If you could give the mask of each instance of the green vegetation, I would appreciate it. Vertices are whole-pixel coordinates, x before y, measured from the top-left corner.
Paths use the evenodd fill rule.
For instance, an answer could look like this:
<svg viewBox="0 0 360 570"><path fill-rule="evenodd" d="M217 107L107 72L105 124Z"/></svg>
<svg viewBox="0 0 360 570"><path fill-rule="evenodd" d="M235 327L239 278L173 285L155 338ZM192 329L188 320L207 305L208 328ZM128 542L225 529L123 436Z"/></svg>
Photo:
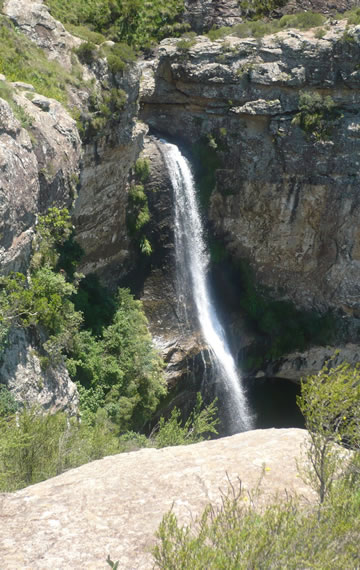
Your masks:
<svg viewBox="0 0 360 570"><path fill-rule="evenodd" d="M2 351L7 347L9 330L16 328L30 329L38 342L37 351L44 367L64 361L72 378L78 384L82 423L61 413L46 415L37 408L18 410L17 404L9 391L4 387L0 387L0 490L13 490L55 475L66 469L109 454L145 446L158 447L198 441L216 431L216 408L213 403L205 409L200 396L190 417L181 422L179 410L174 409L168 424L162 417L149 438L132 430L140 431L152 416L166 392L162 361L152 344L141 302L134 299L128 289L119 289L116 296L111 296L94 275L84 278L75 271L81 252L74 239L70 216L66 209L51 208L45 215L39 217L35 235L29 275L15 273L0 279L0 326ZM136 164L137 176L145 181L149 174L149 165L145 159Z"/></svg>
<svg viewBox="0 0 360 570"><path fill-rule="evenodd" d="M245 351L242 366L247 370L260 367L267 361L275 360L287 353L297 350L302 351L312 345L327 345L331 342L336 332L337 320L331 313L321 314L312 311L298 310L292 302L274 300L268 289L257 285L255 275L248 263L244 260L231 262L223 243L211 236L209 246L212 263L225 263L230 275L229 279L233 285L234 289L231 295L238 311L242 313L250 330L256 335L256 343L249 349Z"/></svg>
<svg viewBox="0 0 360 570"><path fill-rule="evenodd" d="M2 341L1 352L6 346L9 328L32 328L39 326L46 331L47 340L42 347L44 351L43 360L44 365L49 358L58 359L64 351L70 348L75 333L80 327L82 320L82 315L76 311L71 300L72 295L76 292L76 285L77 275L73 273L74 283L68 282L64 272L55 270L60 257L59 248L69 239L73 231L68 211L65 209L61 211L56 208L51 208L46 216L40 216L34 241L30 275L29 279L23 273L12 273L5 277L0 277L0 328L2 332Z"/></svg>
<svg viewBox="0 0 360 570"><path fill-rule="evenodd" d="M12 394L4 385L0 385L0 417L7 416L11 415L15 413L19 407Z"/></svg>
<svg viewBox="0 0 360 570"><path fill-rule="evenodd" d="M138 244L141 252L146 256L150 256L152 252L152 246L147 236L148 226L150 219L150 215L147 196L144 190L143 184L148 180L150 173L150 167L148 159L140 159L136 160L135 169L135 182L130 186L128 198L127 225L130 233Z"/></svg>
<svg viewBox="0 0 360 570"><path fill-rule="evenodd" d="M104 413L98 413L96 420L92 426L84 422L80 423L74 418L68 418L65 413L43 414L37 408L23 410L20 414L0 417L0 490L5 491L12 491L59 474L65 470L119 451L119 442L114 432L114 428Z"/></svg>
<svg viewBox="0 0 360 570"><path fill-rule="evenodd" d="M329 96L323 97L316 92L311 92L305 91L300 93L299 102L299 112L294 118L292 122L300 126L308 136L312 136L318 140L325 140L330 136L332 129L336 123L342 116L333 99Z"/></svg>
<svg viewBox="0 0 360 570"><path fill-rule="evenodd" d="M142 311L140 301L135 301L128 290L120 289L115 300L117 308L111 325L103 329L102 336L96 339L89 331L81 331L75 336L71 356L66 362L72 378L78 381L84 389L80 389L81 407L84 413L95 413L99 407L105 408L109 416L122 432L128 429L141 429L146 421L151 417L161 398L166 392L163 374L163 363L153 347L145 316Z"/></svg>
<svg viewBox="0 0 360 570"><path fill-rule="evenodd" d="M32 119L21 106L18 105L14 99L14 91L12 87L5 81L0 81L0 98L8 102L15 116L20 122L22 127L26 129L30 128L32 124Z"/></svg>
<svg viewBox="0 0 360 570"><path fill-rule="evenodd" d="M216 435L218 433L216 428L219 422L217 415L216 401L212 402L208 407L203 408L202 396L198 392L196 406L184 423L181 418L181 413L179 409L175 407L172 412L168 420L162 417L151 433L150 438L157 448L178 445L186 445L198 442L208 438L212 434Z"/></svg>
<svg viewBox="0 0 360 570"><path fill-rule="evenodd" d="M196 182L201 206L206 209L208 208L211 196L216 184L216 171L221 165L221 161L218 152L218 144L213 135L210 134L206 137L204 137L192 145L191 149Z"/></svg>
<svg viewBox="0 0 360 570"><path fill-rule="evenodd" d="M251 568L284 568L296 570L300 568L316 568L322 570L336 568L357 568L359 564L360 506L360 454L359 450L360 432L360 373L358 368L352 369L346 364L333 369L326 367L316 376L303 383L300 404L310 431L310 445L307 452L310 460L311 481L315 482L319 500L317 505L303 502L299 497L289 497L282 501L275 498L271 504L261 508L261 486L251 492L245 492L241 486L230 483L228 492L223 494L220 507L208 506L200 518L188 525L183 527L172 512L165 515L157 533L158 543L153 551L156 568L179 570L185 568L200 570L247 570ZM347 443L357 446L350 454L336 444L343 438Z"/></svg>
<svg viewBox="0 0 360 570"><path fill-rule="evenodd" d="M43 50L40 49L23 34L12 25L8 19L0 15L0 73L4 74L8 81L22 81L32 84L38 93L48 97L56 99L63 103L67 102L66 88L70 84L80 87L80 80L78 79L76 66L73 66L72 73L68 72L57 62L48 60Z"/></svg>
<svg viewBox="0 0 360 570"><path fill-rule="evenodd" d="M355 9L351 10L345 12L341 14L338 13L336 16L337 19L343 19L347 20L347 24L350 25L359 25L360 23L360 8L353 8Z"/></svg>
<svg viewBox="0 0 360 570"><path fill-rule="evenodd" d="M124 42L136 48L145 49L166 37L179 35L187 28L186 24L181 23L180 17L184 9L183 0L154 0L150 3L144 0L46 0L52 15L65 24L72 33L77 33L88 41L99 43L105 38L118 42ZM100 34L100 36L89 36L83 29L87 28L94 34Z"/></svg>
<svg viewBox="0 0 360 570"><path fill-rule="evenodd" d="M41 481L59 474L66 470L105 456L146 447L162 447L166 445L176 445L201 441L211 433L216 433L216 423L215 416L217 411L213 403L207 408L203 408L200 395L195 409L183 428L178 418L180 412L175 408L169 422L164 422L163 417L150 438L135 432L127 432L119 436L118 426L113 423L104 409L99 409L89 422L89 416L84 415L81 423L75 418L69 418L65 413L45 414L37 408L25 409L15 415L16 407L7 395L7 408L1 408L0 423L0 491L9 492ZM0 392L0 406L3 402L2 391Z"/></svg>
<svg viewBox="0 0 360 570"><path fill-rule="evenodd" d="M87 141L93 140L98 136L103 135L106 127L118 122L127 100L127 96L124 90L117 88L103 89L100 92L94 92L89 96L88 103L88 112L82 113L79 128L83 141Z"/></svg>
<svg viewBox="0 0 360 570"><path fill-rule="evenodd" d="M309 377L302 384L301 395L298 399L298 405L305 418L306 427L309 431L310 443L307 450L308 467L303 474L318 494L320 503L324 503L330 494L340 474L347 470L350 475L353 470L357 454L360 458L359 448L360 438L360 365L351 367L347 362L332 368L330 359L318 374ZM340 444L348 448L357 450L355 456L341 452L336 444Z"/></svg>
<svg viewBox="0 0 360 570"><path fill-rule="evenodd" d="M213 41L224 37L228 35L232 35L240 38L251 37L262 37L266 35L273 34L287 29L294 28L304 30L318 27L323 25L326 19L322 14L314 13L309 11L291 15L286 15L278 20L257 19L254 21L249 20L231 27L225 27L210 30L207 35Z"/></svg>

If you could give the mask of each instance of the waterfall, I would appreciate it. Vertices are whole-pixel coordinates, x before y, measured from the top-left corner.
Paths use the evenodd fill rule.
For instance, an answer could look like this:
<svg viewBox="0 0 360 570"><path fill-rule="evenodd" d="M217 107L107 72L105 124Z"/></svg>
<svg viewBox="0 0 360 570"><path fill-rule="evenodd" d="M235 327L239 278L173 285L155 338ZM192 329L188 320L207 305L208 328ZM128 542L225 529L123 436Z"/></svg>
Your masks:
<svg viewBox="0 0 360 570"><path fill-rule="evenodd" d="M220 386L221 396L226 409L228 432L235 433L252 429L252 419L248 408L244 391L222 327L211 297L207 279L207 271L209 258L205 243L202 222L197 202L195 184L189 164L176 146L161 140L161 147L169 173L174 192L175 212L175 246L176 266L179 296L191 296L195 306L202 334L211 356L211 366L216 382Z"/></svg>

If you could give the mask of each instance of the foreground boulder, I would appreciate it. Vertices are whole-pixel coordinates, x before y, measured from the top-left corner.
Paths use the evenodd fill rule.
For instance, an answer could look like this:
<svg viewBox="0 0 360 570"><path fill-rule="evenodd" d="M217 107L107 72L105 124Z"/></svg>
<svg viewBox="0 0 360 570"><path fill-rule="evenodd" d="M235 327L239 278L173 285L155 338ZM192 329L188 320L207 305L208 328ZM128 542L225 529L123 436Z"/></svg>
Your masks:
<svg viewBox="0 0 360 570"><path fill-rule="evenodd" d="M105 458L72 470L57 477L12 494L0 495L2 526L0 545L2 568L41 569L106 568L107 554L123 569L152 568L151 549L155 539L154 534L163 516L171 507L184 523L189 521L190 517L200 513L208 502L220 501L220 490L226 490L229 480L235 485L240 478L246 490L255 487L265 466L265 475L262 485L262 500L269 500L274 493L284 493L285 489L311 498L311 493L298 476L295 460L306 437L306 431L297 429L271 429L253 431L199 444L161 449L148 449Z"/></svg>

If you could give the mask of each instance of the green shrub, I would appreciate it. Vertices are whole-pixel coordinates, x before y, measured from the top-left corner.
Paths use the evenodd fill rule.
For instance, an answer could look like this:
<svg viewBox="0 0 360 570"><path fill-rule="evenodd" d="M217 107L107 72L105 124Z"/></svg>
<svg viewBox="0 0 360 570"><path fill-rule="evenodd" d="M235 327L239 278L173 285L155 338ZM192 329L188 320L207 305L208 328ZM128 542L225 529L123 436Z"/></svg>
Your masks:
<svg viewBox="0 0 360 570"><path fill-rule="evenodd" d="M145 193L143 184L147 181L150 175L149 160L139 158L135 164L135 180L142 183L131 184L129 191L127 215L127 226L130 234L135 238L141 253L147 256L152 255L152 246L147 235L148 225L151 218L148 203L148 199Z"/></svg>
<svg viewBox="0 0 360 570"><path fill-rule="evenodd" d="M360 8L355 8L352 10L347 11L342 14L337 14L336 17L338 19L346 19L349 26L350 25L359 25L360 23Z"/></svg>
<svg viewBox="0 0 360 570"><path fill-rule="evenodd" d="M225 27L210 30L206 35L213 41L231 35L241 38L251 37L255 37L259 38L270 34L274 34L282 30L290 28L304 29L309 29L323 25L326 19L323 15L311 12L305 12L296 14L284 16L278 20L259 19L260 15L253 14L254 20L248 20L231 27Z"/></svg>
<svg viewBox="0 0 360 570"><path fill-rule="evenodd" d="M75 49L75 52L79 59L81 63L88 65L90 65L95 61L97 52L95 44L91 42L87 41L87 42L82 43L79 47Z"/></svg>
<svg viewBox="0 0 360 570"><path fill-rule="evenodd" d="M75 310L81 312L83 316L83 328L90 331L94 337L101 336L104 327L110 325L116 311L116 303L114 295L110 293L108 289L101 284L96 274L89 274L81 280L76 294L71 299L74 304Z"/></svg>
<svg viewBox="0 0 360 570"><path fill-rule="evenodd" d="M222 498L222 506L218 508L209 505L198 519L186 526L181 525L172 511L165 515L157 533L158 542L153 551L155 568L178 570L189 568L196 570L226 570L271 569L284 568L294 570L305 568L328 569L338 568L345 569L356 568L358 564L358 537L360 532L359 485L354 488L346 487L345 491L339 487L331 502L326 504L320 513L315 509L304 505L296 498L274 502L262 510L257 508L256 497L247 494L240 485L238 489L233 486Z"/></svg>
<svg viewBox="0 0 360 570"><path fill-rule="evenodd" d="M42 414L38 408L26 409L14 416L0 419L0 491L12 491L41 481L59 474L68 469L119 451L119 442L114 433L114 428L102 411L98 413L92 425L85 422L80 423L74 418L68 418L64 413L48 414Z"/></svg>
<svg viewBox="0 0 360 570"><path fill-rule="evenodd" d="M137 178L141 183L145 183L149 178L150 174L150 164L148 159L146 158L140 158L136 161L135 166L135 174Z"/></svg>
<svg viewBox="0 0 360 570"><path fill-rule="evenodd" d="M328 363L318 375L308 378L302 387L302 395L299 401L309 431L310 441L307 456L310 467L310 480L319 494L320 501L318 505L305 502L294 496L281 500L275 496L270 504L268 497L266 507L261 507L261 487L245 492L239 480L238 486L230 482L228 490L221 495L221 507L208 506L200 517L185 526L181 525L172 511L164 516L157 533L158 542L153 551L155 568L177 570L188 568L199 570L236 570L286 568L296 570L301 568L334 569L357 568L359 560L358 540L360 533L360 454L359 447L360 425L360 367L351 368L345 363L331 370ZM351 454L345 452L336 442L356 445Z"/></svg>
<svg viewBox="0 0 360 570"><path fill-rule="evenodd" d="M119 42L112 46L104 46L102 49L103 54L107 57L107 60L110 71L114 74L118 73L122 73L127 67L130 63L134 62L136 58L136 54L132 47L123 42Z"/></svg>
<svg viewBox="0 0 360 570"><path fill-rule="evenodd" d="M209 406L203 408L203 401L200 393L198 392L196 406L184 423L182 419L180 410L175 407L167 420L162 416L159 422L152 431L150 438L151 442L158 448L177 445L186 445L199 442L209 438L211 434L216 435L218 433L216 428L218 424L216 401L212 402Z"/></svg>
<svg viewBox="0 0 360 570"><path fill-rule="evenodd" d="M161 398L166 393L162 361L153 347L150 335L147 328L147 321L139 301L134 299L128 290L120 289L116 299L117 308L111 325L103 329L101 338L94 338L89 331L82 331L73 337L72 356L68 358L67 365L72 378L80 383L87 390L80 393L83 409L93 412L100 407L105 407L108 414L121 430L140 429L155 410Z"/></svg>
<svg viewBox="0 0 360 570"><path fill-rule="evenodd" d="M83 40L92 44L98 45L102 43L106 40L105 36L100 33L92 31L92 30L86 27L81 25L77 26L72 24L66 24L65 26L67 30L71 34L80 38Z"/></svg>
<svg viewBox="0 0 360 570"><path fill-rule="evenodd" d="M323 25L327 17L319 13L315 13L310 11L307 11L292 15L286 15L281 18L279 22L279 25L281 29L294 28L304 30L317 27Z"/></svg>
<svg viewBox="0 0 360 570"><path fill-rule="evenodd" d="M0 384L0 417L7 417L15 413L19 406L11 392L4 386Z"/></svg>
<svg viewBox="0 0 360 570"><path fill-rule="evenodd" d="M348 464L352 464L354 457L340 452L336 443L359 450L360 442L360 365L353 367L346 363L331 368L332 361L330 359L324 366L320 372L304 380L301 385L301 396L297 399L299 407L305 418L305 425L309 432L310 443L307 449L308 467L305 471L307 481L312 485L319 495L320 503L323 503L331 491L336 480L348 470Z"/></svg>
<svg viewBox="0 0 360 570"><path fill-rule="evenodd" d="M180 21L180 17L184 9L183 0L154 0L150 3L146 0L104 0L100 3L96 0L78 0L74 2L70 0L47 0L47 4L50 8L52 15L57 19L67 25L87 27L93 32L100 33L108 39L118 42L125 42L143 50L165 37L180 35L188 26Z"/></svg>
<svg viewBox="0 0 360 570"><path fill-rule="evenodd" d="M299 113L296 114L292 122L300 126L308 135L320 140L324 140L330 136L332 129L336 123L342 116L333 99L330 96L322 97L319 93L305 91L300 93L299 100Z"/></svg>

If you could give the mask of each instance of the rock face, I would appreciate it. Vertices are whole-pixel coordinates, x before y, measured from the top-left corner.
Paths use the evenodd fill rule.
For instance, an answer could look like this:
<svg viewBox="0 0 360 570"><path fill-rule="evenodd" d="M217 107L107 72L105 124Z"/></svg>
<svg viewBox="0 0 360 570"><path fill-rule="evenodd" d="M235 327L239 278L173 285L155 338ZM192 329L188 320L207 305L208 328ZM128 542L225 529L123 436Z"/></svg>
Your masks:
<svg viewBox="0 0 360 570"><path fill-rule="evenodd" d="M9 339L9 347L5 352L0 362L0 381L10 391L17 402L22 403L26 402L30 406L37 405L52 413L64 409L72 415L77 413L78 405L78 395L76 385L72 382L66 369L63 364L52 365L42 368L35 344L27 332L22 329L11 332Z"/></svg>
<svg viewBox="0 0 360 570"><path fill-rule="evenodd" d="M6 0L4 3L3 12L14 22L17 27L35 43L47 53L49 59L54 59L60 62L66 69L71 69L71 57L72 49L82 43L79 39L74 37L65 30L64 26L50 15L48 7L40 0L36 1L28 0Z"/></svg>
<svg viewBox="0 0 360 570"><path fill-rule="evenodd" d="M143 118L159 131L182 139L189 146L197 140L216 148L222 166L216 170L216 188L212 195L209 216L217 234L225 243L233 258L248 258L255 270L258 280L272 289L278 297L290 299L302 307L323 310L330 308L338 309L357 317L360 309L359 285L360 267L358 226L359 206L358 188L359 182L358 160L360 124L357 116L360 76L354 65L360 55L360 28L353 28L350 34L353 40L344 40L344 24L340 21L321 39L316 39L313 32L300 33L291 30L261 39L239 39L232 37L216 42L201 37L186 53L176 49L176 40L163 40L157 61L150 63L143 96L144 105ZM331 135L321 140L304 132L293 120L299 110L299 96L302 91L319 92L332 97L340 116L329 125ZM147 79L153 68L153 89Z"/></svg>
<svg viewBox="0 0 360 570"><path fill-rule="evenodd" d="M33 231L38 215L44 213L52 206L71 208L75 195L82 151L80 138L75 121L60 103L36 93L33 86L19 82L10 83L1 75L4 91L12 94L14 112L7 101L0 100L0 274L6 274L12 271L27 272L30 259ZM36 352L36 342L23 330L11 331L9 346L0 357L0 383L6 385L17 401L38 404L51 411L65 409L72 413L76 413L78 400L76 389L63 364L51 366L43 370ZM13 22L52 58L60 60L64 66L70 65L71 48L78 44L78 40L71 41L71 37L60 24L51 18L46 7L40 3L10 1L5 3L4 11ZM24 129L14 111L24 123Z"/></svg>
<svg viewBox="0 0 360 570"><path fill-rule="evenodd" d="M160 351L166 364L166 375L170 388L177 386L179 393L176 400L178 404L184 405L182 393L186 391L186 397L189 401L187 405L191 408L195 394L200 388L204 364L202 353L203 343L198 329L197 320L193 307L188 307L189 313L193 316L188 321L180 309L177 284L174 242L174 218L173 191L159 141L153 137L147 137L141 157L149 161L150 173L149 181L145 185L145 190L148 198L151 221L149 232L149 237L154 250L154 254L151 265L151 270L143 280L141 298L155 344Z"/></svg>
<svg viewBox="0 0 360 570"><path fill-rule="evenodd" d="M154 543L154 534L164 514L172 508L183 523L200 513L209 502L220 503L220 490L226 491L230 480L236 487L240 478L245 489L255 488L265 464L266 470L261 487L263 491L260 500L268 502L273 494L294 491L312 500L313 495L298 476L295 460L306 437L306 431L296 429L284 430L271 429L243 433L231 437L184 447L167 448L160 450L148 449L106 458L67 472L57 477L12 494L0 496L2 519L2 530L0 538L0 549L3 565L10 570L21 567L27 570L55 568L70 569L81 567L92 569L105 568L108 554L124 570L153 568L150 551Z"/></svg>
<svg viewBox="0 0 360 570"><path fill-rule="evenodd" d="M219 28L225 26L232 26L242 22L248 15L252 15L252 3L235 0L185 0L185 5L184 20L189 23L192 29L200 34L208 31L212 28ZM279 6L270 12L271 17L280 17L287 14L292 14L305 11L310 11L317 12L329 15L343 12L359 6L358 0L287 0L278 2Z"/></svg>
<svg viewBox="0 0 360 570"><path fill-rule="evenodd" d="M185 0L185 7L184 20L189 23L192 29L198 33L201 33L209 30L214 27L231 26L242 21L242 15L238 0Z"/></svg>
<svg viewBox="0 0 360 570"><path fill-rule="evenodd" d="M341 347L341 348L335 355L333 347L313 347L305 352L296 352L288 354L277 362L269 365L266 370L266 376L276 378L288 379L296 383L300 383L300 381L308 376L317 374L325 364L326 362L331 361L331 365L335 367L344 362L354 366L358 364L360 360L360 350L359 345L348 343Z"/></svg>
<svg viewBox="0 0 360 570"><path fill-rule="evenodd" d="M1 233L0 270L2 274L12 271L26 272L29 264L34 226L37 216L53 205L60 207L70 206L73 198L73 181L78 171L81 149L80 141L75 122L58 102L39 96L28 90L32 86L21 86L13 85L15 102L25 110L32 123L31 137L14 116L8 103L0 98L0 159ZM47 370L42 370L36 352L36 346L23 330L12 332L9 339L9 348L1 355L0 366L0 383L5 385L12 393L17 401L41 405L48 410L66 409L71 413L75 413L77 406L77 390L63 365L50 366ZM25 94L30 92L33 97L30 101Z"/></svg>

